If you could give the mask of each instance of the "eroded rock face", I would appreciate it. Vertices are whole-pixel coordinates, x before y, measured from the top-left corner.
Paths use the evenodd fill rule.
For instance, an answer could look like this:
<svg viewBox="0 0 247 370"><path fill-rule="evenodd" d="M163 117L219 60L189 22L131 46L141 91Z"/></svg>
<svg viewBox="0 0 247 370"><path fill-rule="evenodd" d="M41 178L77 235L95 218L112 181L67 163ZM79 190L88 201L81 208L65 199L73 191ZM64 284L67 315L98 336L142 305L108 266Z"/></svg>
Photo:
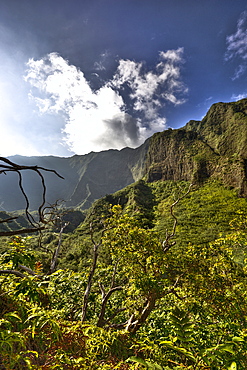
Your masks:
<svg viewBox="0 0 247 370"><path fill-rule="evenodd" d="M239 189L239 196L247 196L247 98L235 103L218 103L213 105L202 121L190 121L184 128L175 130L167 130L161 133L156 134L151 138L146 163L146 176L148 181L167 180L185 180L199 183L212 176L221 180L225 184Z"/></svg>
<svg viewBox="0 0 247 370"><path fill-rule="evenodd" d="M191 181L193 177L193 173L196 167L196 163L192 159L189 150L190 145L196 141L197 134L193 132L188 132L183 129L178 130L168 130L153 136L151 140L147 156L146 164L147 178L150 182L158 180L184 180Z"/></svg>

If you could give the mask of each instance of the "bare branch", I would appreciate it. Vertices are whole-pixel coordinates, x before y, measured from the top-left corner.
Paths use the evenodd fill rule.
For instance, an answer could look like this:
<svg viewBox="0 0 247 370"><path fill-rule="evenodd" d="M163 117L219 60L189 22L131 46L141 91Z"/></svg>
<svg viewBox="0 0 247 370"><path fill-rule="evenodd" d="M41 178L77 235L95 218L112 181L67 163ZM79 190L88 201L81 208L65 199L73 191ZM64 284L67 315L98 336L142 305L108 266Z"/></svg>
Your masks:
<svg viewBox="0 0 247 370"><path fill-rule="evenodd" d="M182 300L186 298L187 297L180 297L178 293L176 292L176 288L178 285L179 281L182 276L184 276L185 273L182 273L182 274L178 276L172 287L167 291L167 294L170 294L171 293L175 295L178 299Z"/></svg>
<svg viewBox="0 0 247 370"><path fill-rule="evenodd" d="M25 271L26 272L30 275L38 277L38 278L42 278L42 276L37 274L31 269L23 265L18 264L18 268Z"/></svg>
<svg viewBox="0 0 247 370"><path fill-rule="evenodd" d="M18 216L12 216L14 217L10 217L6 219L0 220L0 223L10 223L14 220L18 218Z"/></svg>
<svg viewBox="0 0 247 370"><path fill-rule="evenodd" d="M12 274L18 277L24 278L26 276L20 272L16 270L0 270L0 275L4 275L8 274L6 275Z"/></svg>
<svg viewBox="0 0 247 370"><path fill-rule="evenodd" d="M6 165L0 164L0 168L4 168L4 170L0 170L0 174L3 172L21 170L35 170L33 171L41 170L54 173L55 174L62 179L64 179L63 177L54 170L53 170L38 166L31 166L19 165L15 163L4 157L0 157L0 161L1 161L8 164Z"/></svg>
<svg viewBox="0 0 247 370"><path fill-rule="evenodd" d="M82 311L82 315L81 322L85 321L86 317L89 296L91 291L91 288L93 283L93 279L97 265L98 257L98 250L102 243L102 239L107 229L105 228L104 227L102 231L101 229L101 234L99 239L99 243L94 240L94 231L92 221L90 224L90 235L93 246L93 257L91 269L89 273L87 285L84 295Z"/></svg>
<svg viewBox="0 0 247 370"><path fill-rule="evenodd" d="M51 170L43 167L37 166L33 166L19 165L15 163L4 157L0 157L0 164L0 174L4 173L6 175L7 172L14 172L18 174L19 180L18 182L20 190L25 200L26 205L25 208L25 213L27 218L29 222L36 230L32 229L24 229L11 232L1 232L0 236L8 236L38 231L44 229L40 227L40 223L46 224L43 212L45 203L46 195L46 189L44 177L41 171L51 172L58 176L58 177L63 179L64 178L55 171L56 170ZM28 197L25 191L23 186L22 175L21 170L30 170L36 172L40 178L43 190L42 195L42 200L41 204L38 209L39 222L35 220L29 211L29 206L30 206ZM8 222L16 218L10 218L2 221L0 223Z"/></svg>
<svg viewBox="0 0 247 370"><path fill-rule="evenodd" d="M176 244L176 242L175 241L171 242L170 241L175 235L177 224L177 218L174 213L174 207L191 192L192 186L195 184L191 183L186 193L178 197L176 201L170 205L170 213L172 217L174 220L173 228L171 233L166 232L166 238L163 242L162 244L163 248L163 252L167 252L170 248Z"/></svg>
<svg viewBox="0 0 247 370"><path fill-rule="evenodd" d="M0 237L3 236L11 236L23 234L27 234L37 232L45 229L45 228L43 225L42 227L30 228L21 229L17 230L9 231L0 232Z"/></svg>
<svg viewBox="0 0 247 370"><path fill-rule="evenodd" d="M99 281L99 286L101 291L102 299L103 300L105 296L106 292L105 294L105 289L102 283L100 282Z"/></svg>
<svg viewBox="0 0 247 370"><path fill-rule="evenodd" d="M66 222L61 228L59 234L59 239L57 248L56 248L52 257L52 259L50 269L50 273L52 274L55 270L57 265L57 261L61 246L62 242L62 234L64 230L69 224L69 222Z"/></svg>
<svg viewBox="0 0 247 370"><path fill-rule="evenodd" d="M113 272L112 277L111 284L111 288L113 288L115 284L115 279L117 271L117 267L119 262L119 260L115 263Z"/></svg>
<svg viewBox="0 0 247 370"><path fill-rule="evenodd" d="M93 281L94 274L96 269L98 257L98 249L101 244L101 239L100 242L97 244L94 243L93 250L93 259L91 269L88 278L87 286L85 291L84 294L83 304L82 311L82 316L81 320L82 322L85 321L86 317L89 296L90 294ZM93 242L92 234L91 237L91 238Z"/></svg>
<svg viewBox="0 0 247 370"><path fill-rule="evenodd" d="M106 322L104 319L105 312L106 310L106 306L108 301L113 293L116 291L122 290L123 288L122 286L118 286L118 287L111 288L104 297L102 301L101 310L98 318L97 325L99 327L103 327L108 320Z"/></svg>
<svg viewBox="0 0 247 370"><path fill-rule="evenodd" d="M131 321L127 323L126 330L131 332L131 333L135 334L138 329L142 326L148 317L155 307L156 301L159 298L155 292L152 292L147 299L142 310L140 317L134 321L134 316L133 316Z"/></svg>

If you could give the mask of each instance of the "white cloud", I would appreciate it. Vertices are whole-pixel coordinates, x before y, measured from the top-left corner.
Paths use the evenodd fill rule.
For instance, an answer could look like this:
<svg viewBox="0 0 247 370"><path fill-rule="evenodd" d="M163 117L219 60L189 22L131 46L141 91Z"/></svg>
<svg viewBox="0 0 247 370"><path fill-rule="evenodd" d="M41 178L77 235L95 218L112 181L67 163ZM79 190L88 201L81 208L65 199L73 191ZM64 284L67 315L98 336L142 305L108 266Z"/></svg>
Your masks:
<svg viewBox="0 0 247 370"><path fill-rule="evenodd" d="M112 80L109 84L115 88L119 89L126 85L130 90L130 94L129 96L133 103L133 107L134 111L144 114L144 126L151 132L165 129L166 118L159 115L161 108L167 100L175 105L185 103L184 99L178 97L182 92L183 96L187 91L187 89L181 81L181 65L183 62L183 47L176 50L170 50L166 52L159 52L160 61L156 66L154 71L145 71L145 65L140 62L136 62L128 60L120 60L117 71Z"/></svg>
<svg viewBox="0 0 247 370"><path fill-rule="evenodd" d="M241 61L235 72L233 79L234 80L240 77L244 73L246 69L247 57L247 11L245 11L241 14L237 24L237 30L233 35L227 36L226 40L227 44L227 51L225 54L225 60L228 61L237 58Z"/></svg>
<svg viewBox="0 0 247 370"><path fill-rule="evenodd" d="M247 93L241 93L243 94L233 95L232 95L231 99L236 101L247 98Z"/></svg>
<svg viewBox="0 0 247 370"><path fill-rule="evenodd" d="M181 81L181 68L183 49L160 52L160 60L153 71L146 71L144 63L127 60L120 60L118 68L112 79L97 90L93 91L83 73L77 68L56 53L52 53L39 60L29 60L25 80L31 84L32 88L30 96L39 108L40 114L47 114L58 115L64 119L64 125L61 129L63 139L69 146L70 150L78 154L84 154L92 151L98 151L113 148L120 149L126 146L135 147L141 144L144 140L155 132L165 129L166 118L160 115L160 110L168 100L175 105L185 102L179 96L187 91Z"/></svg>
<svg viewBox="0 0 247 370"><path fill-rule="evenodd" d="M234 74L232 78L233 81L237 79L245 73L247 66L247 65L240 64L235 70Z"/></svg>

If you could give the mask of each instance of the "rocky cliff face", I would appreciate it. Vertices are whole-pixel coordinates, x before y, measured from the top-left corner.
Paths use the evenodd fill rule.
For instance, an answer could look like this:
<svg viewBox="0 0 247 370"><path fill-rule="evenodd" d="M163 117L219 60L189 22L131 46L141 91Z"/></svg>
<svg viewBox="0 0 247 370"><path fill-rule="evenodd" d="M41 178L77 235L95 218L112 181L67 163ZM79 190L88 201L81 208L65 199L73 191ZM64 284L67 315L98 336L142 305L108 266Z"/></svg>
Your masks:
<svg viewBox="0 0 247 370"><path fill-rule="evenodd" d="M185 127L175 130L170 129L155 134L137 149L110 150L97 153L92 152L83 156L76 155L70 158L46 157L12 157L11 160L19 164L36 165L56 170L64 177L63 181L50 173L45 174L47 189L47 202L52 203L59 199L65 200L67 206L73 207L88 208L94 200L115 192L144 177L149 182L160 180L183 180L200 183L211 177L218 178L225 184L238 189L240 196L247 197L247 99L232 103L217 103L212 106L202 121L189 121ZM24 208L25 204L22 196L18 188L18 178L15 173L0 177L0 210L16 210ZM40 179L34 174L26 173L24 177L24 185L29 197L32 209L36 209L40 202L41 190Z"/></svg>
<svg viewBox="0 0 247 370"><path fill-rule="evenodd" d="M154 135L151 139L147 155L146 166L147 181L151 182L159 180L175 180L173 181L181 180L192 181L194 174L197 170L197 162L193 159L194 155L198 153L200 144L197 139L197 134L192 131L187 131L183 128L178 130L168 130Z"/></svg>
<svg viewBox="0 0 247 370"><path fill-rule="evenodd" d="M219 179L228 185L238 188L240 196L247 196L247 98L235 103L217 103L212 106L202 121L190 121L184 128L176 130L169 130L153 135L150 141L145 170L146 177L148 181L165 180L185 180L199 183L209 177L214 177Z"/></svg>

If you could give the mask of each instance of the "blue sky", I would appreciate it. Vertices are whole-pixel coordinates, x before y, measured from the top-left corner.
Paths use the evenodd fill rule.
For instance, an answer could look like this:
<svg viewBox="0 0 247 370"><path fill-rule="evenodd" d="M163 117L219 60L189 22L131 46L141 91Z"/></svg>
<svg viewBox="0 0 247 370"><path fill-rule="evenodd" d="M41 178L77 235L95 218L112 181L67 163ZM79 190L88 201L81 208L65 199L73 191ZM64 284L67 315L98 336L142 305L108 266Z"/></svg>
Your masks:
<svg viewBox="0 0 247 370"><path fill-rule="evenodd" d="M18 155L49 155L68 156L113 148L120 149L126 146L136 147L155 132L169 128L180 128L191 119L200 120L213 103L235 101L247 96L247 2L242 0L44 0L0 0L0 100L1 156Z"/></svg>

